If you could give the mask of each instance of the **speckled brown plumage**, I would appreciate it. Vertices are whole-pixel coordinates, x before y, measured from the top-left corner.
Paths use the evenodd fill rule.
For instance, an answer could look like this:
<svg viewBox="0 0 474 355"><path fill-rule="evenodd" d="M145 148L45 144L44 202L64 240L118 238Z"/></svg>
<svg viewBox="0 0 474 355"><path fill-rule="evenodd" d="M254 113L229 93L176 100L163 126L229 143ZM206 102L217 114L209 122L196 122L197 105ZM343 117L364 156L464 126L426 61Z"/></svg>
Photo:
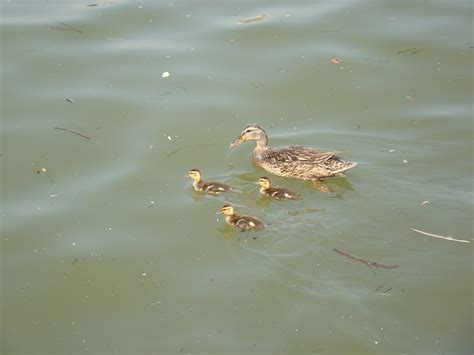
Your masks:
<svg viewBox="0 0 474 355"><path fill-rule="evenodd" d="M221 209L221 213L225 215L225 219L228 224L236 227L243 231L255 229L262 229L264 226L262 222L255 218L250 216L240 215L236 213L231 205L224 205Z"/></svg>
<svg viewBox="0 0 474 355"><path fill-rule="evenodd" d="M290 200L301 199L302 196L290 190L283 188L276 187L272 187L272 183L268 177L262 177L258 180L260 187L260 194L267 196L271 198L283 200Z"/></svg>
<svg viewBox="0 0 474 355"><path fill-rule="evenodd" d="M232 191L232 187L228 185L222 183L216 182L209 182L205 181L201 178L201 174L200 170L196 169L192 169L188 172L188 176L194 180L193 187L196 191L203 192L215 195L220 195L220 193Z"/></svg>
<svg viewBox="0 0 474 355"><path fill-rule="evenodd" d="M238 145L245 141L250 140L256 141L256 146L253 152L253 158L256 164L271 173L279 176L303 179L308 180L312 180L341 175L345 171L357 166L357 163L345 161L336 155L343 152L340 151L320 151L306 146L296 145L278 149L269 147L266 133L264 129L258 125L254 124L245 127L241 134L230 146L233 147Z"/></svg>

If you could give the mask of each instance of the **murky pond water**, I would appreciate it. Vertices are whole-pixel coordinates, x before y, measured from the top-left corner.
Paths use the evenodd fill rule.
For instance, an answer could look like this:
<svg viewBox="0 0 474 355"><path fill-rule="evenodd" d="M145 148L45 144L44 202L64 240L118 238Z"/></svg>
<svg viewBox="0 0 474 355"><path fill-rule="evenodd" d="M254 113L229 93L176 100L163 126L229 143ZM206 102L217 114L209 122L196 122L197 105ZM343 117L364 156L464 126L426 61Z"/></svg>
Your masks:
<svg viewBox="0 0 474 355"><path fill-rule="evenodd" d="M2 354L320 353L327 354L470 354L473 350L472 288L473 284L472 244L426 236L410 229L472 242L473 235L472 8L471 1L231 1L1 1L1 136ZM278 178L274 182L303 194L303 200L287 202L261 200L254 181L265 172L251 163L251 143L229 151L229 144L246 124L254 121L266 128L272 145L304 144L324 149L345 149L344 157L360 163L343 178L327 181L331 193L317 192L310 183ZM268 224L263 231L248 234L235 231L216 212L229 201L242 213L256 216ZM238 190L224 197L201 196L192 190L186 171L199 167L207 178L228 183ZM371 266L334 250L368 261L400 267L391 269ZM240 24L239 20L261 15L258 21Z"/></svg>

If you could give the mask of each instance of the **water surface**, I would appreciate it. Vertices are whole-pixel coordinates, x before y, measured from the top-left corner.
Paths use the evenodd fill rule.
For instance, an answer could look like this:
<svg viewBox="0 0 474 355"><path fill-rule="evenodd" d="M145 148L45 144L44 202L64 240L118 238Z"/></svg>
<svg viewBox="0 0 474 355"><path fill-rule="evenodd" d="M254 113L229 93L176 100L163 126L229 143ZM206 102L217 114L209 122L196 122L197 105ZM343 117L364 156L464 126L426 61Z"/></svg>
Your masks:
<svg viewBox="0 0 474 355"><path fill-rule="evenodd" d="M233 1L1 1L1 136L2 354L322 353L327 354L472 354L472 244L436 239L413 232L410 228L469 241L473 240L472 5L470 1L341 1L333 2ZM243 144L231 152L228 146L246 123L257 122L267 129L272 145L306 144L323 149L344 149L344 157L360 163L343 178L327 181L332 193L319 193L307 182L275 178L273 182L303 194L305 199L286 203L261 199L253 182L265 173L250 162L251 144ZM225 225L217 210L230 201L240 212L257 216L267 223L266 230L253 234L240 233ZM184 173L197 166L207 178L232 184L239 190L225 197L200 196L193 191ZM373 268L334 252L334 248L386 265L400 265L395 269ZM261 21L240 25L237 20L265 14Z"/></svg>

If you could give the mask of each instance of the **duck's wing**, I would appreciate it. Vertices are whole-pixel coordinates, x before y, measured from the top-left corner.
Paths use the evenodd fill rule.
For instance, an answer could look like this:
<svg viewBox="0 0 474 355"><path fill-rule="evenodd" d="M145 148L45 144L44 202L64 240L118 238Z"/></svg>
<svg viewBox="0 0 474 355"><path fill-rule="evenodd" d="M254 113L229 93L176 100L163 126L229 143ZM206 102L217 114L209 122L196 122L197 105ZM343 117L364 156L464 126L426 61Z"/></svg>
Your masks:
<svg viewBox="0 0 474 355"><path fill-rule="evenodd" d="M301 196L294 192L290 190L283 188L270 188L268 189L267 190L268 194L273 198L282 199L299 199L302 197Z"/></svg>
<svg viewBox="0 0 474 355"><path fill-rule="evenodd" d="M331 158L337 158L337 154L343 153L343 151L321 151L314 149L310 147L299 145L290 146L280 149L274 149L275 157L279 158L283 162L289 163L294 162L299 162L303 163L316 164L324 162Z"/></svg>
<svg viewBox="0 0 474 355"><path fill-rule="evenodd" d="M221 183L215 182L206 182L202 187L202 191L206 192L213 193L227 192L232 190L233 189L229 186Z"/></svg>

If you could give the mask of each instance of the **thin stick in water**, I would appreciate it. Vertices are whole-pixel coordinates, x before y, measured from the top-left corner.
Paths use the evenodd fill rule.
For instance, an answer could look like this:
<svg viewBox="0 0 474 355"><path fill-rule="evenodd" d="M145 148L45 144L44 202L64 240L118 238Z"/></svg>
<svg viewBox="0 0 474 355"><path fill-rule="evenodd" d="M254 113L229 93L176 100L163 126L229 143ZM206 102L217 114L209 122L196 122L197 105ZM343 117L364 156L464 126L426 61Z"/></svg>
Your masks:
<svg viewBox="0 0 474 355"><path fill-rule="evenodd" d="M436 238L453 241L457 242L470 243L470 241L468 240L462 240L453 238L449 236L444 236L430 233L426 232L413 228L410 227L411 230L424 235L430 236Z"/></svg>
<svg viewBox="0 0 474 355"><path fill-rule="evenodd" d="M361 258L350 254L346 252L333 248L333 251L337 252L339 254L344 256L348 258L365 264L370 267L389 269L399 268L399 265L387 265L381 264L377 262L372 262Z"/></svg>
<svg viewBox="0 0 474 355"><path fill-rule="evenodd" d="M53 127L53 129L61 130L73 133L87 139L89 139L91 138L83 134L66 128L58 127Z"/></svg>

